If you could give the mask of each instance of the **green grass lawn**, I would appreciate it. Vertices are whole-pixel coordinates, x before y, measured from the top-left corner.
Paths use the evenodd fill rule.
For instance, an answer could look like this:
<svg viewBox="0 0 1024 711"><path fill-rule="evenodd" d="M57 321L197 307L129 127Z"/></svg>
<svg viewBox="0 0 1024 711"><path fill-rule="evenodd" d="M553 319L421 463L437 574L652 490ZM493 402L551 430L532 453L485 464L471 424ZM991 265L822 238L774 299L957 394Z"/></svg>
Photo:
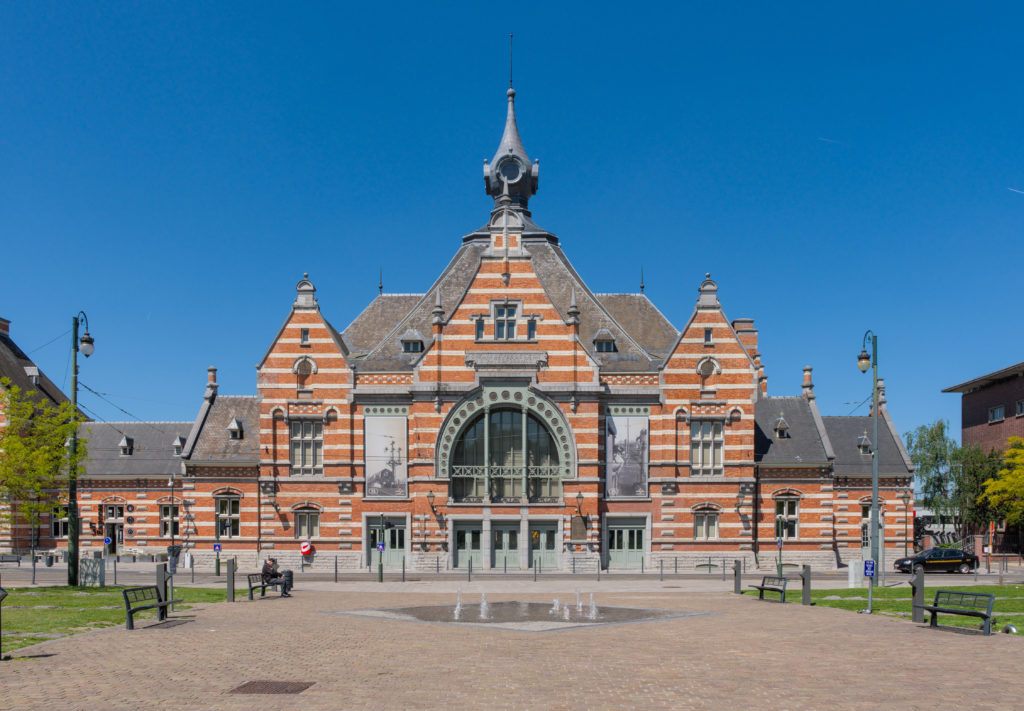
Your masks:
<svg viewBox="0 0 1024 711"><path fill-rule="evenodd" d="M937 589L994 594L996 598L993 608L993 629L999 629L1010 622L1019 628L1024 628L1024 585L952 585L948 586L925 586L925 604L932 604ZM876 587L873 596L873 609L875 613L911 619L911 587L906 584L892 587ZM811 600L816 605L854 611L867 609L868 587L847 589L812 590ZM939 625L972 628L977 628L981 622L976 618L954 615L939 615ZM800 601L799 580L791 582L787 590L788 601ZM778 595L774 593L766 593L766 598L777 599ZM757 591L747 590L745 594L757 594ZM926 612L925 621L929 617Z"/></svg>
<svg viewBox="0 0 1024 711"><path fill-rule="evenodd" d="M2 653L51 639L100 628L124 624L126 615L120 587L84 587L56 586L33 588L7 588L8 596L0 603L2 615ZM174 596L185 601L175 605L176 611L188 609L191 603L220 602L225 600L224 589L194 588L177 587ZM135 614L136 620L156 618L156 609Z"/></svg>

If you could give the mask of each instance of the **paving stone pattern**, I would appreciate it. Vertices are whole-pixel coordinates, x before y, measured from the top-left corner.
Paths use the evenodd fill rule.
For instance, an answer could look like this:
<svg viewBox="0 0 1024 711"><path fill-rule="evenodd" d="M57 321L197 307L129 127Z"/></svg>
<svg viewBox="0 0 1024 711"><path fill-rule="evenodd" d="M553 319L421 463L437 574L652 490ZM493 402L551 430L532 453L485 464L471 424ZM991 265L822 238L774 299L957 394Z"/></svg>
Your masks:
<svg viewBox="0 0 1024 711"><path fill-rule="evenodd" d="M383 592L297 589L294 597L208 604L173 614L170 622L142 621L134 632L114 627L17 650L13 660L0 663L0 709L290 709L751 709L943 709L1012 709L1024 707L1024 637L931 630L905 621L826 608L776 604L724 593L597 591L597 604L715 613L652 623L569 630L545 634L436 625L324 613L333 611L453 603L449 592L397 593L387 584ZM253 695L231 691L251 682L316 682L299 694ZM542 594L488 593L488 600L551 601L550 589ZM568 585L560 594L566 600L573 591Z"/></svg>

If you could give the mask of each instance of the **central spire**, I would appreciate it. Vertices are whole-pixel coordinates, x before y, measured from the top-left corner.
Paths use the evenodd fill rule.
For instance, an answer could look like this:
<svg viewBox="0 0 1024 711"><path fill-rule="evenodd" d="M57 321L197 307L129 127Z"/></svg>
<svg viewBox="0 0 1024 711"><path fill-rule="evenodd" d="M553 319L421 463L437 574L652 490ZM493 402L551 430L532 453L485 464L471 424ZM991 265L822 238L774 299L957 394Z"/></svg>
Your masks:
<svg viewBox="0 0 1024 711"><path fill-rule="evenodd" d="M530 197L537 192L539 180L539 166L537 162L532 163L522 143L518 130L515 112L515 101L516 91L510 87L507 91L508 103L506 120L503 134L497 150L491 162L484 163L484 176L487 193L494 198L496 206L508 200L511 205L526 208Z"/></svg>

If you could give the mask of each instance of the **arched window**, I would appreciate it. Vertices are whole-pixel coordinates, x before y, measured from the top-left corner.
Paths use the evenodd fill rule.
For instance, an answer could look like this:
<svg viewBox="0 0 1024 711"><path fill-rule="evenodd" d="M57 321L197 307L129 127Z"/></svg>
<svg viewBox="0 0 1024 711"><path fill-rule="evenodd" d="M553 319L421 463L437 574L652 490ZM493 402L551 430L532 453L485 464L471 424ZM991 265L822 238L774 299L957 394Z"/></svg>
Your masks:
<svg viewBox="0 0 1024 711"><path fill-rule="evenodd" d="M479 415L465 427L455 443L452 459L453 500L466 501L521 501L524 497L531 501L544 502L556 502L560 499L559 457L555 441L543 422L532 414L521 409L496 408Z"/></svg>

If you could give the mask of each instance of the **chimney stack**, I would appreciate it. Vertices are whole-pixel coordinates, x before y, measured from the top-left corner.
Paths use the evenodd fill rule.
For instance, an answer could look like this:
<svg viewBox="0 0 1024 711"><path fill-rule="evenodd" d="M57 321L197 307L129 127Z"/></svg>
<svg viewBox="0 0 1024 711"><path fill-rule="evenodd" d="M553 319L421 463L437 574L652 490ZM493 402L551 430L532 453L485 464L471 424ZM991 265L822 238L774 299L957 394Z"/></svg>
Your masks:
<svg viewBox="0 0 1024 711"><path fill-rule="evenodd" d="M0 318L0 336L9 336L10 328L10 322L8 319Z"/></svg>
<svg viewBox="0 0 1024 711"><path fill-rule="evenodd" d="M208 369L208 380L205 393L204 394L204 399L208 400L212 400L216 397L218 386L216 379L217 368L211 365Z"/></svg>
<svg viewBox="0 0 1024 711"><path fill-rule="evenodd" d="M804 397L810 400L815 400L814 388L812 380L812 366L805 366L803 369L803 379L802 388Z"/></svg>

